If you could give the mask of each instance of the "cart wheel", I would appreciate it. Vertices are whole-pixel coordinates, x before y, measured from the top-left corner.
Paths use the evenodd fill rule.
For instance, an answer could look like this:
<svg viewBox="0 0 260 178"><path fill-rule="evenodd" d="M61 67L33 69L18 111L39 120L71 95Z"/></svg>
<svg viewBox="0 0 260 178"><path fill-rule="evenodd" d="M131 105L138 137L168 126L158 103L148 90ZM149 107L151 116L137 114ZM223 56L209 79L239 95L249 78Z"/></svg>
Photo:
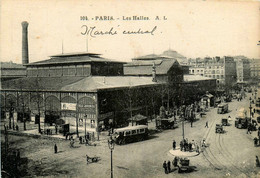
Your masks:
<svg viewBox="0 0 260 178"><path fill-rule="evenodd" d="M221 129L217 129L216 132L217 133L221 133Z"/></svg>

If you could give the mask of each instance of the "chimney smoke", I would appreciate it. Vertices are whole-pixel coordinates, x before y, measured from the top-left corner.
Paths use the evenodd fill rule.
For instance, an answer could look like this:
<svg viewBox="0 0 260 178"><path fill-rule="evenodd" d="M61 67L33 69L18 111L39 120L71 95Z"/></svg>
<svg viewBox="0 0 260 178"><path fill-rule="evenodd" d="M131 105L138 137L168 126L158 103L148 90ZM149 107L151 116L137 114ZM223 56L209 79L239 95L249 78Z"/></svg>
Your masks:
<svg viewBox="0 0 260 178"><path fill-rule="evenodd" d="M29 26L28 22L24 21L21 23L22 27L22 64L27 64L29 63L28 48L28 24Z"/></svg>

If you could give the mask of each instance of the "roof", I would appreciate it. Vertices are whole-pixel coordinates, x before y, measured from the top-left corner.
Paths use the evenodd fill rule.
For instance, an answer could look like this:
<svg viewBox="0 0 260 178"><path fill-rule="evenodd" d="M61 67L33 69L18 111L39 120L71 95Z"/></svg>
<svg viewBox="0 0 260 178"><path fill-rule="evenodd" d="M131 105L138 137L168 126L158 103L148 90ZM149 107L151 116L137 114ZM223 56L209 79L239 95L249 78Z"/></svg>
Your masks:
<svg viewBox="0 0 260 178"><path fill-rule="evenodd" d="M165 51L162 53L162 55L174 58L186 59L186 57L180 54L176 51L170 49Z"/></svg>
<svg viewBox="0 0 260 178"><path fill-rule="evenodd" d="M39 78L33 77L26 77L2 82L2 89L11 90L28 90L35 91L33 90L52 91L64 91L87 92L95 92L99 90L103 90L123 88L132 87L143 87L153 85L159 85L160 83L152 81L152 77L144 77L122 76L115 76L111 77L103 76L76 77L66 77L43 77Z"/></svg>
<svg viewBox="0 0 260 178"><path fill-rule="evenodd" d="M65 57L80 56L100 56L101 54L94 53L82 52L79 52L75 53L65 53L49 56L52 57Z"/></svg>
<svg viewBox="0 0 260 178"><path fill-rule="evenodd" d="M59 90L64 86L74 83L84 78L85 77L44 77L40 78L32 77L23 77L25 78L16 79L2 82L1 87L1 89L21 90L55 90L53 91Z"/></svg>
<svg viewBox="0 0 260 178"><path fill-rule="evenodd" d="M66 54L62 54L51 56L51 58L49 59L31 63L25 65L28 66L32 66L49 65L64 64L83 63L99 62L106 63L124 63L126 62L117 61L104 58L100 57L99 54L91 53L70 53Z"/></svg>
<svg viewBox="0 0 260 178"><path fill-rule="evenodd" d="M19 64L11 62L1 62L0 66L2 70L3 69L17 69L26 70L26 67L21 64Z"/></svg>
<svg viewBox="0 0 260 178"><path fill-rule="evenodd" d="M153 64L155 64L156 70L156 74L159 75L167 74L167 73L173 65L179 65L178 61L175 59L154 59L156 60L142 61L134 61L130 63L124 65L124 74L127 75L152 75L152 70Z"/></svg>
<svg viewBox="0 0 260 178"><path fill-rule="evenodd" d="M206 77L199 75L184 75L184 82L200 81L203 80L217 80L215 79L211 79L213 78Z"/></svg>
<svg viewBox="0 0 260 178"><path fill-rule="evenodd" d="M158 85L159 83L158 82L154 82L152 81L152 77L144 77L124 76L94 76L92 77L87 77L79 81L69 85L67 85L61 88L62 91L85 91L94 92L99 90L114 89L122 88L135 87L142 87L154 85Z"/></svg>

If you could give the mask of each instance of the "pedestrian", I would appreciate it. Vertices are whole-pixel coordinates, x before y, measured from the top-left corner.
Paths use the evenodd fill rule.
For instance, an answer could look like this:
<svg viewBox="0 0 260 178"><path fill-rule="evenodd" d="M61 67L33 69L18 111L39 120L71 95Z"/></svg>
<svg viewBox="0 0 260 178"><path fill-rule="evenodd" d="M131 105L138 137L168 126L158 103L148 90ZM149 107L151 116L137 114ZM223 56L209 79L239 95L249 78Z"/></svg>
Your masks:
<svg viewBox="0 0 260 178"><path fill-rule="evenodd" d="M203 139L202 143L202 147L206 147L205 139Z"/></svg>
<svg viewBox="0 0 260 178"><path fill-rule="evenodd" d="M231 120L231 116L228 116L228 122L231 122L232 118Z"/></svg>
<svg viewBox="0 0 260 178"><path fill-rule="evenodd" d="M192 151L192 143L190 141L189 146L189 151Z"/></svg>
<svg viewBox="0 0 260 178"><path fill-rule="evenodd" d="M20 126L16 125L16 131L19 131L19 127Z"/></svg>
<svg viewBox="0 0 260 178"><path fill-rule="evenodd" d="M248 125L247 130L247 134L250 133L251 135L251 127L252 126Z"/></svg>
<svg viewBox="0 0 260 178"><path fill-rule="evenodd" d="M54 152L56 155L57 152L57 148L58 150L56 143L54 146Z"/></svg>
<svg viewBox="0 0 260 178"><path fill-rule="evenodd" d="M169 174L171 171L171 163L168 159L167 166L167 170Z"/></svg>
<svg viewBox="0 0 260 178"><path fill-rule="evenodd" d="M178 166L178 157L176 156L173 161L173 166L176 167Z"/></svg>
<svg viewBox="0 0 260 178"><path fill-rule="evenodd" d="M191 128L193 125L193 121L191 119Z"/></svg>
<svg viewBox="0 0 260 178"><path fill-rule="evenodd" d="M177 141L173 140L173 150L177 149L176 148L176 142Z"/></svg>
<svg viewBox="0 0 260 178"><path fill-rule="evenodd" d="M182 152L183 150L183 145L184 147L183 141L180 141L180 146Z"/></svg>
<svg viewBox="0 0 260 178"><path fill-rule="evenodd" d="M82 137L80 135L79 139L81 145L82 143Z"/></svg>
<svg viewBox="0 0 260 178"><path fill-rule="evenodd" d="M254 114L255 112L255 107L253 110Z"/></svg>
<svg viewBox="0 0 260 178"><path fill-rule="evenodd" d="M58 127L56 123L55 128L55 132L57 135L58 131Z"/></svg>
<svg viewBox="0 0 260 178"><path fill-rule="evenodd" d="M208 127L208 121L206 121L205 127L209 128Z"/></svg>
<svg viewBox="0 0 260 178"><path fill-rule="evenodd" d="M199 145L197 144L196 148L196 152L199 153L200 153L199 149Z"/></svg>
<svg viewBox="0 0 260 178"><path fill-rule="evenodd" d="M165 174L168 174L167 169L167 165L166 161L164 161L163 165L164 171L165 169Z"/></svg>
<svg viewBox="0 0 260 178"><path fill-rule="evenodd" d="M258 142L258 140L255 136L254 141L254 146L257 146Z"/></svg>
<svg viewBox="0 0 260 178"><path fill-rule="evenodd" d="M257 155L256 157L256 167L260 167L260 163Z"/></svg>
<svg viewBox="0 0 260 178"><path fill-rule="evenodd" d="M203 115L201 112L200 115L201 119Z"/></svg>

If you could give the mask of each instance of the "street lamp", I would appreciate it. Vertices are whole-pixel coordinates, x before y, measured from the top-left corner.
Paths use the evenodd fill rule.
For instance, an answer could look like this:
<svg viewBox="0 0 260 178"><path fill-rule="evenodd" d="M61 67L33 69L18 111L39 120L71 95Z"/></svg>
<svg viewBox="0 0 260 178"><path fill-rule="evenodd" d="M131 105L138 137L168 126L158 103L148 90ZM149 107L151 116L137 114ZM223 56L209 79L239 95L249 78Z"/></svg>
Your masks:
<svg viewBox="0 0 260 178"><path fill-rule="evenodd" d="M86 122L87 116L86 114L84 118L85 120L85 125L84 123L85 127L85 139L86 137Z"/></svg>
<svg viewBox="0 0 260 178"><path fill-rule="evenodd" d="M111 151L111 178L113 178L113 168L112 155L115 143L115 142L112 138L112 136L110 136L110 138L108 140L108 146Z"/></svg>
<svg viewBox="0 0 260 178"><path fill-rule="evenodd" d="M251 109L252 111L251 100L252 100L250 96L249 101L250 99L250 108L249 106L250 112L250 123L252 121L251 117L252 113Z"/></svg>

